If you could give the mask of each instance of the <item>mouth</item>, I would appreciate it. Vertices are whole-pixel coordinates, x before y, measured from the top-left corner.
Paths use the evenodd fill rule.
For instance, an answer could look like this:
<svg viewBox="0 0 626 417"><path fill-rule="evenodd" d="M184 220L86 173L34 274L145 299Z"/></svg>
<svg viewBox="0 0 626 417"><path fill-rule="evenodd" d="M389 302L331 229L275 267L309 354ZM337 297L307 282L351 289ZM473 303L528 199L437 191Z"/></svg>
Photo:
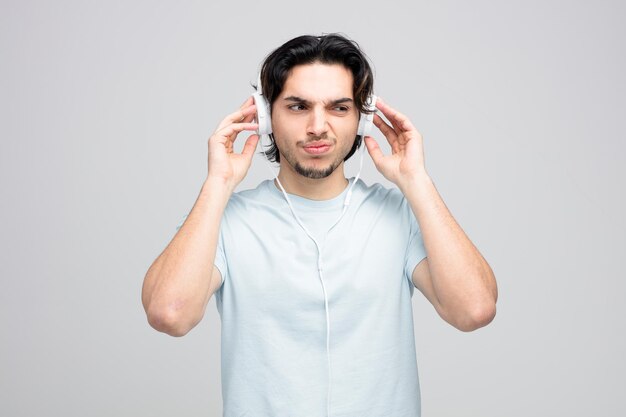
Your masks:
<svg viewBox="0 0 626 417"><path fill-rule="evenodd" d="M332 143L325 141L316 141L307 144L303 147L304 151L310 154L314 155L318 155L323 154L329 151L332 147Z"/></svg>

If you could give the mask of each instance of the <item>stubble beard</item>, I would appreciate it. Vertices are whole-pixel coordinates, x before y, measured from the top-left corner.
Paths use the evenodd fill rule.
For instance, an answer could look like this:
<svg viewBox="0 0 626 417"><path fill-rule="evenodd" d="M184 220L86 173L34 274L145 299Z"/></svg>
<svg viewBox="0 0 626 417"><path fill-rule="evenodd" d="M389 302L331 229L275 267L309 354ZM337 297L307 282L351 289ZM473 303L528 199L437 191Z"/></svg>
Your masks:
<svg viewBox="0 0 626 417"><path fill-rule="evenodd" d="M331 175L335 170L339 164L335 163L330 165L324 169L319 169L303 167L298 161L296 164L292 165L295 171L299 174L307 178L314 179L322 179L327 177Z"/></svg>
<svg viewBox="0 0 626 417"><path fill-rule="evenodd" d="M309 179L322 179L331 175L339 166L349 151L349 148L345 154L341 154L329 165L325 168L304 167L291 153L281 154L281 159L287 162L293 168L295 172ZM337 141L333 140L333 141L336 146Z"/></svg>

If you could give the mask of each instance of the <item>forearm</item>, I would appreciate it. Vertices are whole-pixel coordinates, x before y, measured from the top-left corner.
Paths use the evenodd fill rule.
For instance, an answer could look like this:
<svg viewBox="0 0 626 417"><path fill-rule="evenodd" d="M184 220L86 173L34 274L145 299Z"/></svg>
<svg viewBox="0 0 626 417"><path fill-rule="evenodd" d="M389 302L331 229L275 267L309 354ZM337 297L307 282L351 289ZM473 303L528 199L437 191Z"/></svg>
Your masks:
<svg viewBox="0 0 626 417"><path fill-rule="evenodd" d="M207 303L212 294L210 288L222 214L232 191L224 182L207 178L189 215L172 240L150 267L145 277L142 293L142 301L151 325L160 331L177 336L185 334L199 322L202 317Z"/></svg>
<svg viewBox="0 0 626 417"><path fill-rule="evenodd" d="M440 307L449 320L455 323L464 323L469 319L479 323L490 321L495 313L495 303L497 299L497 288L495 278L491 269L485 260L452 216L428 175L424 172L400 187L410 204L419 224L427 254L432 286Z"/></svg>

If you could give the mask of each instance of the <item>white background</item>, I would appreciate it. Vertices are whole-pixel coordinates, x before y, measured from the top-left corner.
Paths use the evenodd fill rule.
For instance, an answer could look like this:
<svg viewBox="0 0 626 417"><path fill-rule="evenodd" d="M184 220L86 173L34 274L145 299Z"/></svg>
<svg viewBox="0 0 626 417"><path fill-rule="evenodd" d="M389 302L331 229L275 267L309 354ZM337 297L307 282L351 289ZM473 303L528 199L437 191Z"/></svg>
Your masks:
<svg viewBox="0 0 626 417"><path fill-rule="evenodd" d="M376 92L409 117L424 136L427 168L452 213L495 270L500 292L497 317L488 327L465 334L444 323L417 290L413 299L423 416L623 416L626 363L623 255L626 251L624 183L625 53L624 3L617 1L527 1L297 2L117 1L2 1L0 16L0 206L2 222L0 276L0 415L7 416L221 416L219 317L212 298L203 322L184 338L171 338L148 327L140 300L141 282L149 266L173 236L177 224L192 207L206 173L207 139L219 121L248 97L262 58L282 43L296 35L341 32L356 40L372 60L376 75ZM250 188L270 174L257 156L242 188ZM367 157L363 179L384 182ZM347 173L356 171L352 160Z"/></svg>

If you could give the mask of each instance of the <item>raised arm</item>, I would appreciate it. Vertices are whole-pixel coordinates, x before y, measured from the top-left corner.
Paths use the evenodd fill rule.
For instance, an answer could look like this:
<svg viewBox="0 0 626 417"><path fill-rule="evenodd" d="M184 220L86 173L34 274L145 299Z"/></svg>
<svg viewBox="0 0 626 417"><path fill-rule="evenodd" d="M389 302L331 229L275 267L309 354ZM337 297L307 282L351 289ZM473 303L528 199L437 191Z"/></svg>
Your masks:
<svg viewBox="0 0 626 417"><path fill-rule="evenodd" d="M202 318L207 304L213 294L221 286L221 276L214 264L221 218L229 198L237 185L243 180L249 169L258 140L258 135L252 135L247 139L241 154L233 152L233 144L240 132L256 130L258 125L252 122L256 109L250 97L238 110L225 118L208 141L208 174L193 208L184 223L164 250L151 265L145 276L142 291L142 302L150 325L157 330L173 336L182 336L189 332Z"/></svg>
<svg viewBox="0 0 626 417"><path fill-rule="evenodd" d="M387 124L379 115L375 115L374 123L382 132L391 146L392 154L385 156L374 139L370 137L364 138L367 148L378 170L389 180L396 184L406 197L419 224L428 257L417 265L412 276L413 282L433 305L442 318L460 330L471 331L488 324L495 317L497 296L497 286L493 272L485 260L454 219L425 171L422 138L409 119L386 104L383 100L378 100L377 107L391 123Z"/></svg>

